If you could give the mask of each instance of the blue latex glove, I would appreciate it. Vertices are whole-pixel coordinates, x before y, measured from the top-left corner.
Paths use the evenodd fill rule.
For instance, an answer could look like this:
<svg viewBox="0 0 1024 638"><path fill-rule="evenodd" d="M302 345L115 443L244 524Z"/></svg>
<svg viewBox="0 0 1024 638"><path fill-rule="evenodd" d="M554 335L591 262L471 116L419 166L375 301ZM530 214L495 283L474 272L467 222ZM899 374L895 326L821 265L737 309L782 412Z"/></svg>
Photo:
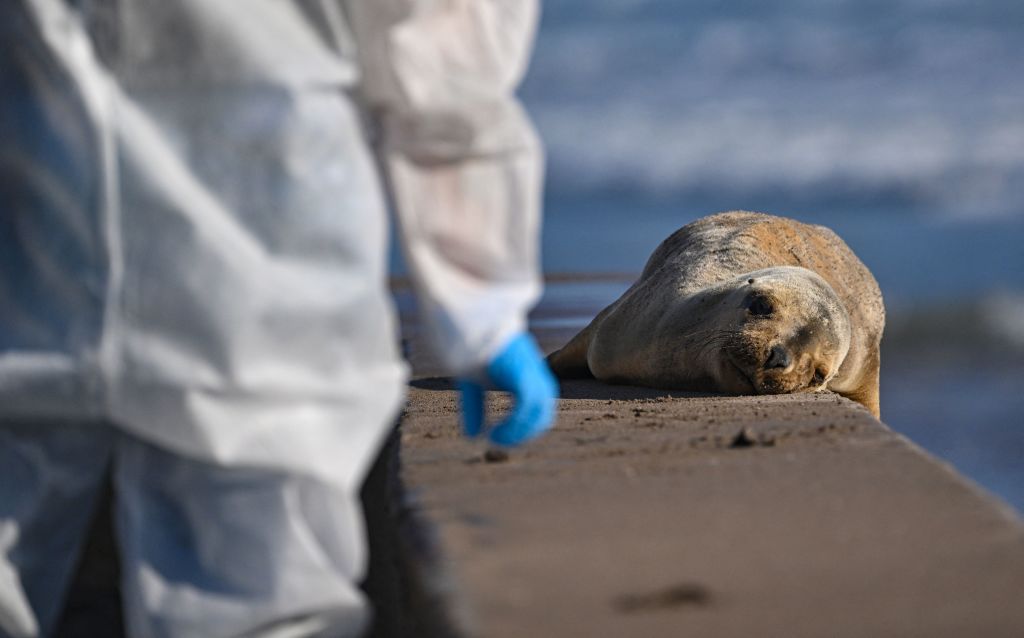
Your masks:
<svg viewBox="0 0 1024 638"><path fill-rule="evenodd" d="M493 443L504 446L515 446L534 438L547 431L553 424L556 399L558 395L558 385L533 338L525 333L520 333L511 339L503 349L486 367L487 379L494 389L512 392L514 405L510 415L490 430L489 437ZM474 381L462 379L457 384L461 397L465 434L470 437L477 437L484 428L484 386Z"/></svg>

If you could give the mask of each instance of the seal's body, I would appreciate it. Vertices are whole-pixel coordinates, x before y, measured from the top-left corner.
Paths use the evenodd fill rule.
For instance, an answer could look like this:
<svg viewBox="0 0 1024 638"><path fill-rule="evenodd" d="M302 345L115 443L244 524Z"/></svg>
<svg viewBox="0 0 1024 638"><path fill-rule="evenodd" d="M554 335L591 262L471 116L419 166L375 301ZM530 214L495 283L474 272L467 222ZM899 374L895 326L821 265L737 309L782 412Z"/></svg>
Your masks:
<svg viewBox="0 0 1024 638"><path fill-rule="evenodd" d="M878 284L865 266L833 231L823 227L758 213L728 211L687 224L664 241L650 257L639 280L566 345L548 358L552 368L560 377L593 376L603 381L680 389L747 394L771 394L818 391L827 388L860 403L878 416L879 345L884 324L884 308Z"/></svg>

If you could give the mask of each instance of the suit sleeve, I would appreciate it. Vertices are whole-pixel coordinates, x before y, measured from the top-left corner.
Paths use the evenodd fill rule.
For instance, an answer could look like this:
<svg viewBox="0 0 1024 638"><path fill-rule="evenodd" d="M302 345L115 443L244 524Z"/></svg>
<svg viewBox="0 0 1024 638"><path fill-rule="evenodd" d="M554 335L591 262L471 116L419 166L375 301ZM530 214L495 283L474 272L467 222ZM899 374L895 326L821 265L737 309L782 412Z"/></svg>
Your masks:
<svg viewBox="0 0 1024 638"><path fill-rule="evenodd" d="M538 4L532 0L357 0L349 5L363 76L360 89L378 127L378 142L396 210L400 235L426 325L439 357L452 374L472 374L481 369L515 333L526 329L526 314L540 295L539 248L543 154L539 139L514 93L526 68L538 17Z"/></svg>

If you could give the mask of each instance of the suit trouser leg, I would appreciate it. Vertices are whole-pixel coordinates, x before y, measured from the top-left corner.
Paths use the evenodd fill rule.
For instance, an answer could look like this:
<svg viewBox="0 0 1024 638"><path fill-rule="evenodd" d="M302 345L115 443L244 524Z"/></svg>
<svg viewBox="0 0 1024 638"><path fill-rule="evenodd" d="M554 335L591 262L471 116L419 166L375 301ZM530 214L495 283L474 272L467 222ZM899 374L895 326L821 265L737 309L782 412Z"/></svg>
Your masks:
<svg viewBox="0 0 1024 638"><path fill-rule="evenodd" d="M118 534L121 545L125 614L128 633L134 636L359 636L369 620L369 609L357 585L365 570L364 525L359 498L305 477L260 469L217 466L187 459L125 436L118 445L115 467Z"/></svg>
<svg viewBox="0 0 1024 638"><path fill-rule="evenodd" d="M18 423L0 425L0 632L12 636L48 635L58 619L67 586L88 528L110 458L114 433L109 427L99 424Z"/></svg>

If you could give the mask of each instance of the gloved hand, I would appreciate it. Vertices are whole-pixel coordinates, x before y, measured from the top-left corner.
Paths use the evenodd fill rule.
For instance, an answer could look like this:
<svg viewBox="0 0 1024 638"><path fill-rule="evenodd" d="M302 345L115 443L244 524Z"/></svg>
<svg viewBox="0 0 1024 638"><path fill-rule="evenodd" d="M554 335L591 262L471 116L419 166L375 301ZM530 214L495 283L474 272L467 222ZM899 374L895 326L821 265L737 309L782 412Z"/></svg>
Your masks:
<svg viewBox="0 0 1024 638"><path fill-rule="evenodd" d="M512 392L514 405L510 415L490 430L489 438L493 443L504 446L516 446L538 436L548 430L553 423L555 403L558 396L558 385L533 338L525 333L520 333L511 339L485 369L487 380L495 389ZM484 386L474 381L462 379L457 382L461 397L465 434L470 437L478 437L484 426Z"/></svg>

